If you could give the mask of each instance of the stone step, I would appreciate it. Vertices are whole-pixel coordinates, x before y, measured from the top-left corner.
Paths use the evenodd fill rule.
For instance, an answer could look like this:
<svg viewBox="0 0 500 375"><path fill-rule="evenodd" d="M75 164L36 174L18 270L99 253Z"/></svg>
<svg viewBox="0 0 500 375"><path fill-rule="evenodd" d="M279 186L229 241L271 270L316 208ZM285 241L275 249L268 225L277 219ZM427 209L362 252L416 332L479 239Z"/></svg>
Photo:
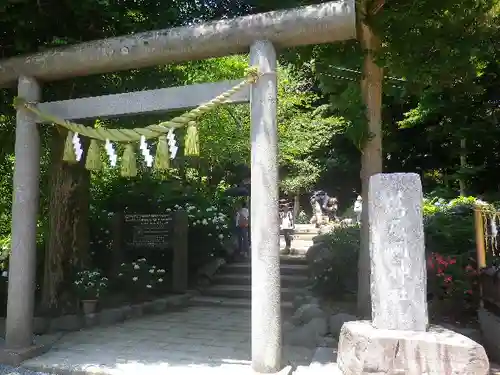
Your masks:
<svg viewBox="0 0 500 375"><path fill-rule="evenodd" d="M289 255L280 255L280 262L281 266L289 264L292 265L302 265L307 266L307 261L304 255L296 254L291 254Z"/></svg>
<svg viewBox="0 0 500 375"><path fill-rule="evenodd" d="M217 285L251 285L251 274L218 274L213 278L213 283ZM309 280L307 276L299 275L281 275L281 287L295 287L300 288L305 287L309 284Z"/></svg>
<svg viewBox="0 0 500 375"><path fill-rule="evenodd" d="M295 232L306 233L315 233L317 234L319 230L320 229L316 228L314 224L295 224Z"/></svg>
<svg viewBox="0 0 500 375"><path fill-rule="evenodd" d="M301 251L306 253L309 248L313 245L313 242L308 240L307 241L299 240L293 240L291 244L293 249ZM280 243L280 249L283 249L285 246L285 240L281 238Z"/></svg>
<svg viewBox="0 0 500 375"><path fill-rule="evenodd" d="M203 296L222 297L240 299L251 299L251 285L212 285L204 290L202 293ZM283 301L293 301L294 297L300 292L300 288L287 288L281 287L281 297Z"/></svg>
<svg viewBox="0 0 500 375"><path fill-rule="evenodd" d="M318 235L318 233L312 233L308 232L304 233L300 232L295 232L293 235L293 241L300 241L298 240L305 241L310 241L312 244L312 239ZM284 236L282 233L280 236L281 241L282 240L284 240Z"/></svg>
<svg viewBox="0 0 500 375"><path fill-rule="evenodd" d="M234 263L228 264L221 268L220 274L251 274L251 266L250 262L245 262L243 263ZM295 275L308 276L308 267L304 264L300 263L298 264L281 264L280 271L282 275Z"/></svg>
<svg viewBox="0 0 500 375"><path fill-rule="evenodd" d="M247 298L231 298L223 297L207 296L201 295L199 296L195 296L190 299L190 305L197 306L218 306L232 308L251 308L251 299ZM294 311L292 302L286 301L281 301L282 312L293 313Z"/></svg>

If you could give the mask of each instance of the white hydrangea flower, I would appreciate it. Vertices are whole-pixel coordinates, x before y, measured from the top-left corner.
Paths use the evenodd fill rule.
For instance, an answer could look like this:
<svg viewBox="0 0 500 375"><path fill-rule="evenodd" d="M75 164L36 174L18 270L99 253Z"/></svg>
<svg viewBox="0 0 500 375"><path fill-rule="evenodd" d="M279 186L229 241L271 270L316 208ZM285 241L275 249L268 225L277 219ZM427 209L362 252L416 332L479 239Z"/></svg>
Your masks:
<svg viewBox="0 0 500 375"><path fill-rule="evenodd" d="M135 264L134 267L135 270L139 270L140 268L141 267L137 264Z"/></svg>
<svg viewBox="0 0 500 375"><path fill-rule="evenodd" d="M218 236L221 240L222 238L223 240L224 236L223 234L219 234L219 236Z"/></svg>
<svg viewBox="0 0 500 375"><path fill-rule="evenodd" d="M150 289L151 287L152 289L152 286L148 284L147 286L146 284L146 288Z"/></svg>
<svg viewBox="0 0 500 375"><path fill-rule="evenodd" d="M132 279L134 282L138 280L138 277L133 277Z"/></svg>
<svg viewBox="0 0 500 375"><path fill-rule="evenodd" d="M164 279L160 278L159 277L158 282L162 283L160 282L163 282L163 280Z"/></svg>

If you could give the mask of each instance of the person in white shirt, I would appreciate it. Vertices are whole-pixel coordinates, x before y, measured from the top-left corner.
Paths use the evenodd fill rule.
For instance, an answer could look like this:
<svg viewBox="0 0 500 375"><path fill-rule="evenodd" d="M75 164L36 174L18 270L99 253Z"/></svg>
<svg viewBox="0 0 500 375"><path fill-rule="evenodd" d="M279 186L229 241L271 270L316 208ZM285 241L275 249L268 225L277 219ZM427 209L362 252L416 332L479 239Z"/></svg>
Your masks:
<svg viewBox="0 0 500 375"><path fill-rule="evenodd" d="M291 244L293 236L294 226L294 220L293 215L288 204L284 204L282 207L282 211L280 211L280 228L283 233L285 241L285 248L282 252L282 254L290 254L291 250Z"/></svg>
<svg viewBox="0 0 500 375"><path fill-rule="evenodd" d="M249 211L245 202L243 202L240 207L236 214L235 221L237 237L238 237L238 251L241 256L248 258L249 256Z"/></svg>
<svg viewBox="0 0 500 375"><path fill-rule="evenodd" d="M353 209L356 215L356 219L358 224L362 223L361 222L362 204L362 197L360 196L358 196L354 204L354 209Z"/></svg>

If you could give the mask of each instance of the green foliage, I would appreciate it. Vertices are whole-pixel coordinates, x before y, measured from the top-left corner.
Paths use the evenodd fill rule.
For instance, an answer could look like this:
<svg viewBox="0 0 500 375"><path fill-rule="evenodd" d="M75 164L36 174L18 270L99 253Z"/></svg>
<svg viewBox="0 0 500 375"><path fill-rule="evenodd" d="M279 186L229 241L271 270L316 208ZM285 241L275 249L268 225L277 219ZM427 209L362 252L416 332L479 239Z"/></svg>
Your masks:
<svg viewBox="0 0 500 375"><path fill-rule="evenodd" d="M429 291L439 299L463 299L466 293L469 302L473 303L474 279L470 278L469 261L474 249L474 229L473 208L477 198L471 197L460 197L450 200L440 198L424 199L424 229L426 244L426 252L436 272L429 272ZM357 265L360 242L360 231L358 226L343 226L324 236L327 251L321 257L321 261L315 262L311 269L318 292L331 297L344 298L355 293L357 278Z"/></svg>
<svg viewBox="0 0 500 375"><path fill-rule="evenodd" d="M126 292L132 299L145 298L155 292L165 291L164 285L169 284L168 275L166 270L148 262L145 258L140 258L129 263L122 263L118 275L115 275L115 286L118 290Z"/></svg>
<svg viewBox="0 0 500 375"><path fill-rule="evenodd" d="M305 211L301 210L298 214L296 220L295 219L296 224L308 224L310 220L310 219L306 213Z"/></svg>
<svg viewBox="0 0 500 375"><path fill-rule="evenodd" d="M129 213L172 213L180 209L188 211L189 223L189 255L190 267L192 271L208 260L213 256L223 252L222 243L225 238L229 236L228 222L229 217L227 210L223 212L213 206L216 200L191 186L185 187L177 180L157 180L151 175L145 173L136 180L128 180L118 177L109 179L110 176L104 172L93 177L98 181L92 185L92 200L90 208L91 222L91 245L94 262L109 267L111 261L112 227L112 221L113 213L121 211ZM169 269L168 259L161 260L156 258L151 260L158 266Z"/></svg>
<svg viewBox="0 0 500 375"><path fill-rule="evenodd" d="M471 197L459 197L450 201L440 198L435 198L424 201L424 217L426 248L428 252L446 255L466 255L475 249L474 225L473 208L477 198Z"/></svg>
<svg viewBox="0 0 500 375"><path fill-rule="evenodd" d="M324 236L325 242L320 245L325 253L313 263L310 270L314 281L314 288L320 293L331 298L348 298L357 292L357 267L360 244L360 226L345 226L337 229Z"/></svg>
<svg viewBox="0 0 500 375"><path fill-rule="evenodd" d="M176 205L173 209L176 210L182 209L188 211L189 225L189 266L192 273L215 257L225 257L226 255L224 244L231 235L231 216L227 208L224 212L219 208L213 205L195 205L188 203L183 206Z"/></svg>
<svg viewBox="0 0 500 375"><path fill-rule="evenodd" d="M84 270L77 272L76 277L74 281L74 288L77 295L80 300L95 300L100 298L108 286L108 278L104 277L99 270Z"/></svg>

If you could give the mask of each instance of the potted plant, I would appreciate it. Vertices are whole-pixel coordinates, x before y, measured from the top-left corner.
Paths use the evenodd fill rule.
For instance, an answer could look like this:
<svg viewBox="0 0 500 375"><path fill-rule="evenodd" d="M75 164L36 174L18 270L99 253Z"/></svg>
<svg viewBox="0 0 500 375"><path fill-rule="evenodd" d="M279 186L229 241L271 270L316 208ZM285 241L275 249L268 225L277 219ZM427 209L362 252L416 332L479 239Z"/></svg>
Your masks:
<svg viewBox="0 0 500 375"><path fill-rule="evenodd" d="M77 273L74 283L77 294L82 304L84 314L90 314L95 312L99 298L108 285L108 279L102 276L99 270L84 270Z"/></svg>

